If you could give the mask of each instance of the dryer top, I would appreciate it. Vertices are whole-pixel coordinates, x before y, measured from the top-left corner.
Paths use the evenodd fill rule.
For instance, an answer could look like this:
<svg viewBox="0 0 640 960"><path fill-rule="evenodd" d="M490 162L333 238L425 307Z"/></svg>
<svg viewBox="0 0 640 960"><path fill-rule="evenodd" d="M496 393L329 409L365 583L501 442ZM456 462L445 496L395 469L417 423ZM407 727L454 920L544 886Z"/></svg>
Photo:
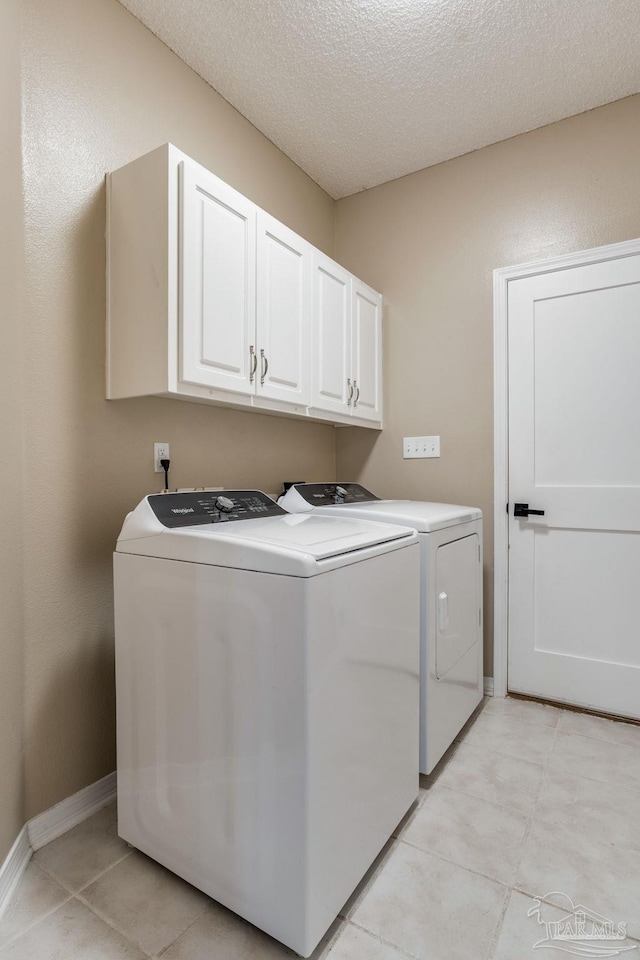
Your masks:
<svg viewBox="0 0 640 960"><path fill-rule="evenodd" d="M318 484L297 484L289 488L285 494L279 498L279 504L289 512L296 513L321 512L324 516L365 519L380 522L410 526L418 532L426 533L462 523L482 519L482 513L479 508L438 502L403 500L380 500L359 484L333 482Z"/></svg>

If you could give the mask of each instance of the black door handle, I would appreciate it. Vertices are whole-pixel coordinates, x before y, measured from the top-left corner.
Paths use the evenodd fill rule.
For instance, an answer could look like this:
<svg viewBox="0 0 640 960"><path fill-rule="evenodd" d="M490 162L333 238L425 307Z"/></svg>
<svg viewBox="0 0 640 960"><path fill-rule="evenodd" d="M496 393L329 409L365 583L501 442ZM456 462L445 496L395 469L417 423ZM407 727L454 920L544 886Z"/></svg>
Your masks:
<svg viewBox="0 0 640 960"><path fill-rule="evenodd" d="M545 514L545 510L534 509L530 509L528 503L514 503L514 517L525 518L531 515L542 516Z"/></svg>

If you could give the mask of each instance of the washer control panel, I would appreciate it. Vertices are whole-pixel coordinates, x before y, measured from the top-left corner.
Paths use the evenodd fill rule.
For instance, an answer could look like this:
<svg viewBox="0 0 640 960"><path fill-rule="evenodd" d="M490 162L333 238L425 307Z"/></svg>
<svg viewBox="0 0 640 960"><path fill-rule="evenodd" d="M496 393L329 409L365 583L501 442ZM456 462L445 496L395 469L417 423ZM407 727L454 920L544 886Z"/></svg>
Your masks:
<svg viewBox="0 0 640 960"><path fill-rule="evenodd" d="M314 506L327 506L337 504L361 503L365 502L376 501L380 499L358 483L344 482L346 483L312 483L295 485L295 489L306 501Z"/></svg>
<svg viewBox="0 0 640 960"><path fill-rule="evenodd" d="M260 490L226 490L222 492L196 492L159 494L147 496L148 502L158 520L165 526L171 528L213 523L219 523L286 515L286 511Z"/></svg>

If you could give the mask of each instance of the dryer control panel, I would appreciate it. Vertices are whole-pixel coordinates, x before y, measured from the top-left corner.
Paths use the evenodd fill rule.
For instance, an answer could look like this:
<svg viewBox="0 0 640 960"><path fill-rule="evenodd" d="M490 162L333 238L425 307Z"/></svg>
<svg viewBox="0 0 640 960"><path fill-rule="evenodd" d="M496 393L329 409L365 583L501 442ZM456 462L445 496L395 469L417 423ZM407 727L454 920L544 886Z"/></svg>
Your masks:
<svg viewBox="0 0 640 960"><path fill-rule="evenodd" d="M213 523L219 523L286 515L286 511L260 490L226 490L221 492L195 492L149 495L147 500L157 519L165 526L171 528Z"/></svg>
<svg viewBox="0 0 640 960"><path fill-rule="evenodd" d="M296 484L295 489L302 498L313 506L328 506L336 504L350 504L376 501L380 499L358 483L347 482L343 483L318 483Z"/></svg>

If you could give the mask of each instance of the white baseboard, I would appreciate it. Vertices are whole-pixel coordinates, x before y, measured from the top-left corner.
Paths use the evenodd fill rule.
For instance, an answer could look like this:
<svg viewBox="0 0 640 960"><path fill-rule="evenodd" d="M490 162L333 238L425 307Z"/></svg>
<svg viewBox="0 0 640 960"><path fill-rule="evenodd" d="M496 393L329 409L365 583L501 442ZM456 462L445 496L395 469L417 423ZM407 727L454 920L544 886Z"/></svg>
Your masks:
<svg viewBox="0 0 640 960"><path fill-rule="evenodd" d="M20 832L0 869L0 919L18 885L32 855L32 849L29 842L28 827L26 824Z"/></svg>
<svg viewBox="0 0 640 960"><path fill-rule="evenodd" d="M32 849L36 851L100 810L116 797L116 775L115 771L100 780L86 787L29 821L27 825L29 839Z"/></svg>
<svg viewBox="0 0 640 960"><path fill-rule="evenodd" d="M494 677L484 677L484 696L494 696Z"/></svg>
<svg viewBox="0 0 640 960"><path fill-rule="evenodd" d="M0 918L18 885L33 852L60 836L97 812L116 797L116 773L113 772L30 820L22 829L0 868Z"/></svg>

